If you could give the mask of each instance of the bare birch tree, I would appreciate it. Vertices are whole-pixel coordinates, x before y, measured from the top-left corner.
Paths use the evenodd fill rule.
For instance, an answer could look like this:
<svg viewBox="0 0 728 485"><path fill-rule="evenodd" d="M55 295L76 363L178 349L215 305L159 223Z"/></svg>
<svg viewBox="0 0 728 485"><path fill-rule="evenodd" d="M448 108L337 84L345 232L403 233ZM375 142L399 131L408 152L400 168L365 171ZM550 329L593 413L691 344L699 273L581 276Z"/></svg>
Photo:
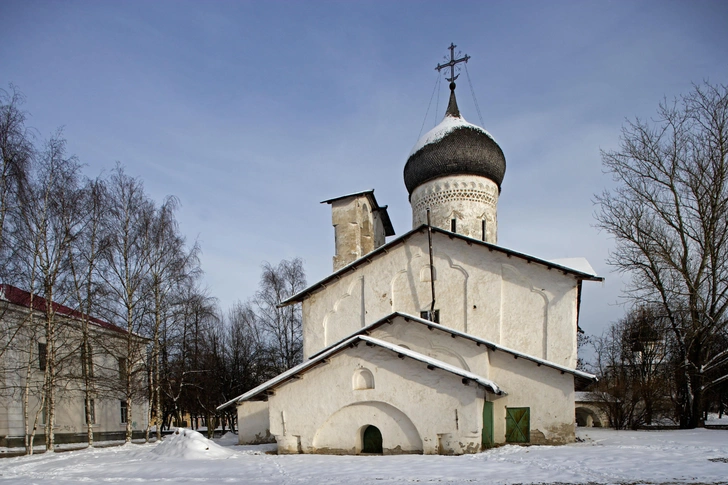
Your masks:
<svg viewBox="0 0 728 485"><path fill-rule="evenodd" d="M148 441L153 412L156 419L156 430L157 440L161 440L162 416L161 375L161 348L162 344L161 333L164 327L173 321L174 296L186 282L199 276L199 247L195 244L189 251L185 246L185 239L179 232L179 228L174 215L178 202L176 198L170 196L155 212L151 227L151 247L147 254L149 271L149 294L151 301L151 327L149 334L152 340L152 347L149 372L150 392L150 404L145 437Z"/></svg>
<svg viewBox="0 0 728 485"><path fill-rule="evenodd" d="M25 98L11 85L10 92L0 89L0 258L2 258L5 242L4 231L8 214L10 210L17 207L17 194L20 184L26 179L33 152L32 137L25 125L26 114L21 108Z"/></svg>
<svg viewBox="0 0 728 485"><path fill-rule="evenodd" d="M103 266L101 275L109 295L107 312L113 322L119 322L126 331L123 355L119 355L116 348L106 349L118 357L118 377L120 385L119 392L126 402L125 441L131 443L133 431L133 406L147 395L140 383L145 380L144 369L139 366L145 351L145 343L141 337L147 306L147 280L149 276L149 254L151 246L151 225L154 207L144 191L141 181L127 175L121 167L117 165L108 182L107 216L105 216Z"/></svg>
<svg viewBox="0 0 728 485"><path fill-rule="evenodd" d="M87 442L89 447L93 447L93 434L94 412L92 405L96 399L96 378L94 370L94 336L89 325L91 317L98 309L100 299L104 292L98 277L98 268L103 250L102 229L105 215L106 189L104 181L100 179L86 181L85 186L78 192L79 202L79 216L82 221L82 226L78 236L70 248L68 256L68 269L72 296L80 315L81 331L80 354L81 364L79 368L81 372L80 379L84 395L84 408L87 431Z"/></svg>
<svg viewBox="0 0 728 485"><path fill-rule="evenodd" d="M663 101L659 106L657 119L647 122L639 119L628 122L623 128L619 150L602 152L603 166L613 177L618 186L595 197L600 207L596 215L598 226L615 237L616 247L609 259L610 264L633 278L625 296L638 305L658 308L666 316L680 369L678 394L680 425L686 428L700 427L703 395L706 390L727 379L728 350L717 351L707 344L718 336L725 336L728 319L728 86L705 83L695 86L691 92L672 102Z"/></svg>
<svg viewBox="0 0 728 485"><path fill-rule="evenodd" d="M14 239L18 250L13 259L18 268L17 274L27 275L31 293L41 295L45 300L42 310L44 325L45 353L45 375L44 396L46 408L45 437L47 451L54 451L54 431L58 380L63 371L63 367L71 357L73 345L68 341L72 336L61 327L54 302L61 301L69 248L79 232L78 189L79 165L73 157L67 158L65 154L65 140L58 135L48 141L45 150L38 155L33 176L20 192L20 208L17 221L14 225L15 233Z"/></svg>

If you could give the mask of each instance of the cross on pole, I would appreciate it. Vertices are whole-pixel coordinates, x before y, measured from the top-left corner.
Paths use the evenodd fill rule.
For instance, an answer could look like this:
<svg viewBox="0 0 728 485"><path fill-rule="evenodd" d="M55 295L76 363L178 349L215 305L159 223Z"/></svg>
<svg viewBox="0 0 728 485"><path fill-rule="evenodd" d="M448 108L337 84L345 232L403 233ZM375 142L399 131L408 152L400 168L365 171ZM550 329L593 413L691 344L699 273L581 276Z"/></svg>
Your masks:
<svg viewBox="0 0 728 485"><path fill-rule="evenodd" d="M455 66L459 63L463 62L467 63L470 58L467 54L459 59L455 59L454 50L457 46L452 43L449 47L450 53L450 61L444 64L438 64L435 69L439 72L443 69L449 67L451 72L450 78L445 79L451 83L453 83L460 75L455 75L454 70Z"/></svg>

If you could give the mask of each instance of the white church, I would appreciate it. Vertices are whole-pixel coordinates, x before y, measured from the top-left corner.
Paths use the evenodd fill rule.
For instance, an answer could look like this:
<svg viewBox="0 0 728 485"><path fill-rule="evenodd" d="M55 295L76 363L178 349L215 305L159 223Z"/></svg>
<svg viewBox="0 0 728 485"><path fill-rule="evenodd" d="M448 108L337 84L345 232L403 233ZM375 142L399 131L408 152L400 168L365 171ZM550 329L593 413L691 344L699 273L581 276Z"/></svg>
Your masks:
<svg viewBox="0 0 728 485"><path fill-rule="evenodd" d="M304 362L219 407L237 406L240 444L276 441L279 453L378 454L471 454L502 443L565 444L575 440L575 381L592 381L595 376L577 370L577 330L583 281L603 281L583 258L550 261L497 246L497 205L506 168L504 153L487 130L463 120L456 103L453 65L469 58L454 59L452 45L450 62L440 67L450 68L450 100L444 120L417 142L404 166L404 178L412 209L413 230L386 241L394 232L386 208L379 205L372 190L323 201L331 205L336 247L332 274L285 301L281 305L302 304Z"/></svg>

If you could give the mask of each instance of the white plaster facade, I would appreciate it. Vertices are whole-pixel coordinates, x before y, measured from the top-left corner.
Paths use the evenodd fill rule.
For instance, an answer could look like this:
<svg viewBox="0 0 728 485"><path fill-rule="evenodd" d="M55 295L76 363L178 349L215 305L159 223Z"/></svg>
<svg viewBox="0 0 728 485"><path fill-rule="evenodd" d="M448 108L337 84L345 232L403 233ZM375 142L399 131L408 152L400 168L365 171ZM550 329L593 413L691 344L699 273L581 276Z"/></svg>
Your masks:
<svg viewBox="0 0 728 485"><path fill-rule="evenodd" d="M453 82L446 118L416 144L405 167L405 182L411 197L413 230L384 244L382 226L374 227L370 191L324 201L331 204L336 243L333 274L281 303L302 305L304 363L219 407L237 405L241 443L251 443L263 437L274 437L280 453L392 453L462 454L505 443L563 444L574 440L574 379L591 379L595 377L576 370L578 313L583 280L602 281L583 260L569 267L497 246L497 205L506 162L501 150L487 132L462 120L456 103Z"/></svg>
<svg viewBox="0 0 728 485"><path fill-rule="evenodd" d="M0 360L0 446L23 446L25 427L23 394L28 376L28 361L30 357L30 390L27 409L31 429L37 413L38 417L36 443L43 440L45 414L39 408L44 375L38 355L38 344L45 345L42 316L37 315L31 320L29 308L14 301L4 290L9 288L4 285L0 292L0 334L7 335L6 331L11 330L14 335L13 345L4 348ZM91 323L89 329L92 343L92 359L97 389L92 398L94 421L91 425L96 440L123 439L126 427L122 417L123 394L118 390L122 386L118 358L126 355L126 331L109 324L105 326ZM59 321L57 337L58 357L55 416L55 443L86 441L87 433L84 393L81 380L80 321L66 312L71 310L59 305L55 312ZM132 406L132 428L136 438L147 428L148 400L141 397ZM141 353L134 367L142 367L144 360L145 339L134 337ZM26 293L13 288L13 293Z"/></svg>
<svg viewBox="0 0 728 485"><path fill-rule="evenodd" d="M362 452L362 431L370 425L382 430L382 453L387 454L409 453L454 454L477 452L484 446L484 435L492 436L492 444L506 443L506 414L508 408L530 408L529 443L558 444L571 442L574 438L574 377L589 376L520 353L419 318L397 313L361 329L352 336L337 343L275 380L251 391L237 400L240 425L240 442L246 444L260 442L262 437L273 435L280 453L319 453L356 454ZM496 383L508 381L510 390L507 394ZM485 402L491 402L490 420L485 418ZM370 342L390 342L391 348L380 348ZM472 376L480 376L482 382L475 381Z"/></svg>
<svg viewBox="0 0 728 485"><path fill-rule="evenodd" d="M483 244L439 230L433 230L432 237L435 284L435 308L439 310L441 324L562 365L576 367L576 334L579 281L592 276L560 270L554 265L533 262L496 247ZM428 239L427 229L421 228L384 247L387 251L369 258L370 262L342 271L320 288L315 289L301 298L304 323L304 356L308 357L357 330L393 312L401 312L417 316L423 311L429 310L432 302Z"/></svg>
<svg viewBox="0 0 728 485"><path fill-rule="evenodd" d="M411 195L410 200L412 206L413 228L427 223L427 210L430 209L430 224L441 229L458 233L476 239L497 244L497 207L499 188L494 182L486 178L472 175L463 174L438 178L427 182L416 188Z"/></svg>

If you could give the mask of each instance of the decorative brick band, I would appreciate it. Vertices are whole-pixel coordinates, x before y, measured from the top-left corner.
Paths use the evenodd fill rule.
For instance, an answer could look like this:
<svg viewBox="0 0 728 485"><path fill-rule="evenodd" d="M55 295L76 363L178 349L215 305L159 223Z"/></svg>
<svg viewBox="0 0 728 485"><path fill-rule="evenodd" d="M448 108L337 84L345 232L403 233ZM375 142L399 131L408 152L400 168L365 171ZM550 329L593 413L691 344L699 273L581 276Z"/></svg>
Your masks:
<svg viewBox="0 0 728 485"><path fill-rule="evenodd" d="M468 201L482 203L488 205L495 210L497 203L497 189L494 184L491 186L481 183L465 182L439 182L434 184L422 186L415 191L412 203L413 212L418 213L424 212L429 207L440 205L455 201Z"/></svg>

